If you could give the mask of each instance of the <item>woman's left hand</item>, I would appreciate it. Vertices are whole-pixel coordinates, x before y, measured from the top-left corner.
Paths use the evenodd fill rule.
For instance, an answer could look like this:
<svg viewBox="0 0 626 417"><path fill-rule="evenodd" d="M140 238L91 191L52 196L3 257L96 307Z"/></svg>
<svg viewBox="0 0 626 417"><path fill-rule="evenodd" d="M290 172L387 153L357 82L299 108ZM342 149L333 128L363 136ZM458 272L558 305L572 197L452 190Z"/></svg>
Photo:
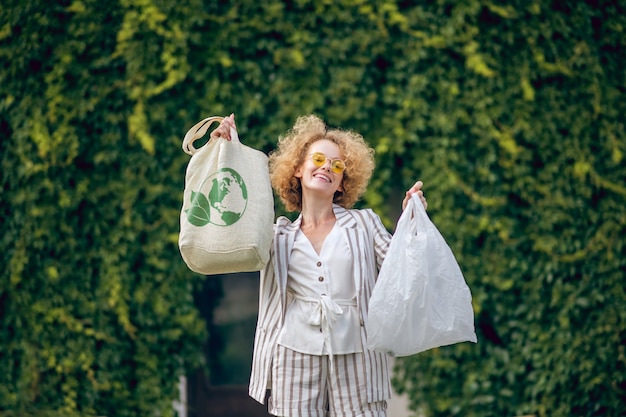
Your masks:
<svg viewBox="0 0 626 417"><path fill-rule="evenodd" d="M417 181L406 193L406 195L402 203L402 210L405 209L408 202L413 194L417 194L423 205L426 210L428 204L422 190L423 185L422 181Z"/></svg>

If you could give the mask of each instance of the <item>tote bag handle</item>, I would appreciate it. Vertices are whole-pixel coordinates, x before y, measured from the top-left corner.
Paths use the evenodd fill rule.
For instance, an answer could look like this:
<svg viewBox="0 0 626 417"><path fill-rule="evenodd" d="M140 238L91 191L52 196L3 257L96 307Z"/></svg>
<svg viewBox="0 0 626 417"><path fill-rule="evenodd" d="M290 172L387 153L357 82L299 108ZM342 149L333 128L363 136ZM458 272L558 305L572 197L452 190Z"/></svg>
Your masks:
<svg viewBox="0 0 626 417"><path fill-rule="evenodd" d="M191 128L188 131L185 136L182 144L182 148L184 152L190 155L195 154L199 150L193 146L193 143L204 136L211 125L215 122L221 123L224 117L218 116L213 116L204 119L196 124ZM231 139L234 140L239 141L238 134L237 136L236 132L233 134L234 129L231 127Z"/></svg>

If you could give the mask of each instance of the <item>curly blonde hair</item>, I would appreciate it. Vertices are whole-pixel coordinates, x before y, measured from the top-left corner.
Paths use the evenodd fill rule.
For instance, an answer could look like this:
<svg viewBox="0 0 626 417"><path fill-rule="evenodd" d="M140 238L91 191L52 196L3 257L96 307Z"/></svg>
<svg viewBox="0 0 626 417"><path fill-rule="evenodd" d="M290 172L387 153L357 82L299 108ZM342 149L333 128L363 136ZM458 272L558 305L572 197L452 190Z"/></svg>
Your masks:
<svg viewBox="0 0 626 417"><path fill-rule="evenodd" d="M328 140L336 144L339 148L346 165L342 182L342 191L336 191L333 202L345 208L351 208L365 192L375 166L373 149L369 147L361 135L355 132L340 129L328 128L320 118L314 115L299 116L293 127L283 136L279 138L277 149L270 154L269 163L271 184L288 211L302 211L302 191L300 179L295 177L295 173L302 164L312 143L324 139Z"/></svg>

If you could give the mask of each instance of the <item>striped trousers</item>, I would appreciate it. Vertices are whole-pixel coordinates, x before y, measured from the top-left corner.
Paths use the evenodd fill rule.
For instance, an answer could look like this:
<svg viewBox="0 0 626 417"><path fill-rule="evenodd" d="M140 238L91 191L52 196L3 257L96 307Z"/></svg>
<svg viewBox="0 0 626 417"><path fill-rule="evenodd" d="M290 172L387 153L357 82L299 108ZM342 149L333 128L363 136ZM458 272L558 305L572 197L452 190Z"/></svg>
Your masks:
<svg viewBox="0 0 626 417"><path fill-rule="evenodd" d="M284 347L280 345L276 345L272 366L271 394L268 401L269 413L276 416L287 417L386 417L386 401L367 403L367 383L364 368L364 357L362 353L356 353L333 356L334 370L330 369L330 359L328 355L319 356L300 353Z"/></svg>

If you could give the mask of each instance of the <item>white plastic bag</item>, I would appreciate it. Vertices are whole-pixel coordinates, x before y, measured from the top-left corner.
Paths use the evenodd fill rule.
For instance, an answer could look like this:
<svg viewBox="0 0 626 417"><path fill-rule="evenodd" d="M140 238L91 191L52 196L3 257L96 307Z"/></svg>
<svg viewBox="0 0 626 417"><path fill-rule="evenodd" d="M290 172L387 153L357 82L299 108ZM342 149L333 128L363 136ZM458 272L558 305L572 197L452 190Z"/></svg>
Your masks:
<svg viewBox="0 0 626 417"><path fill-rule="evenodd" d="M414 194L400 218L371 297L366 328L369 349L383 351L395 356L408 356L433 348L467 341L476 342L471 294L453 253L438 230L430 220L419 198Z"/></svg>
<svg viewBox="0 0 626 417"><path fill-rule="evenodd" d="M273 237L274 203L270 182L267 155L241 143L235 129L231 128L231 141L221 138L212 139L198 150L193 146L193 142L203 137L212 123L222 121L223 117L209 117L199 122L188 131L183 141L183 150L192 156L187 166L180 222L179 247L182 258L191 270L204 274L218 274L261 270L269 260L271 242Z"/></svg>

